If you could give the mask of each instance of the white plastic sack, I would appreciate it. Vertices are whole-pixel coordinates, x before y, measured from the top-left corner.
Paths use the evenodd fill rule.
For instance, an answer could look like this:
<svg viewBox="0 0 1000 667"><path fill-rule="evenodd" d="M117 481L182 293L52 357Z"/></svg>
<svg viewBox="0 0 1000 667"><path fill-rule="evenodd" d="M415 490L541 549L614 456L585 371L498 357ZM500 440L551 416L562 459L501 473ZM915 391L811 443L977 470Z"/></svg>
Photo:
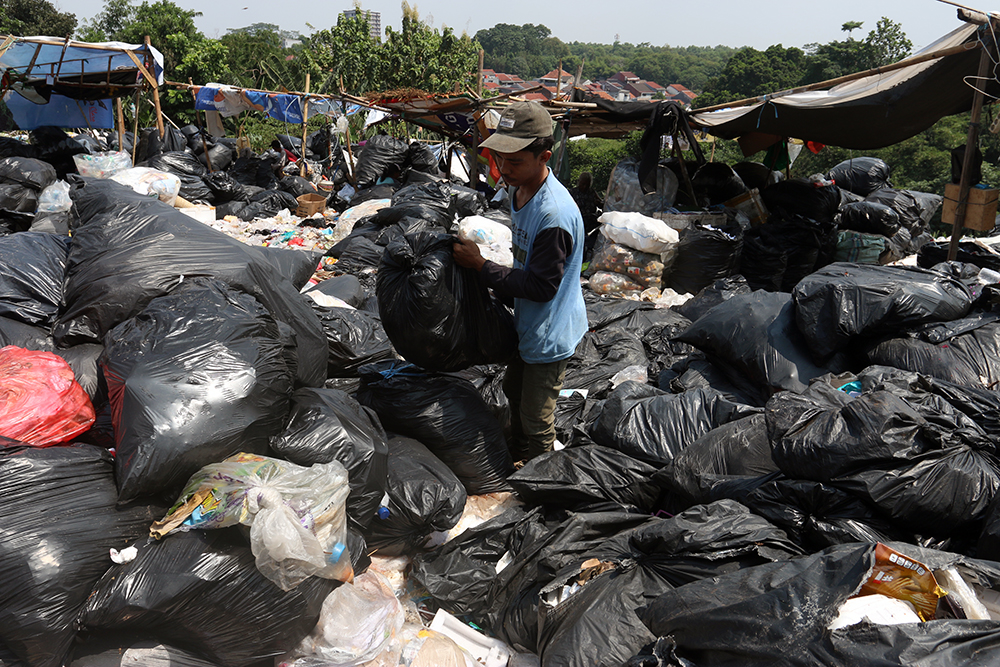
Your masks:
<svg viewBox="0 0 1000 667"><path fill-rule="evenodd" d="M369 571L356 578L353 584L345 584L337 588L324 600L318 624L311 634L305 638L291 654L299 659L282 662L292 667L320 664L330 667L355 667L369 663L385 651L399 634L404 622L405 612L385 577L378 573Z"/></svg>
<svg viewBox="0 0 1000 667"><path fill-rule="evenodd" d="M116 173L109 179L132 188L136 192L146 196L157 197L162 201L173 206L179 193L181 184L179 179L176 175L145 167L136 167Z"/></svg>
<svg viewBox="0 0 1000 667"><path fill-rule="evenodd" d="M662 221L633 212L610 211L602 214L597 220L602 224L600 230L604 236L614 242L641 251L661 255L671 255L679 241L679 233Z"/></svg>
<svg viewBox="0 0 1000 667"><path fill-rule="evenodd" d="M60 212L69 211L72 207L72 201L69 194L70 188L69 184L65 181L60 180L45 188L40 194L38 200L37 213L43 213Z"/></svg>
<svg viewBox="0 0 1000 667"><path fill-rule="evenodd" d="M73 160L80 175L87 177L102 179L109 178L115 174L133 167L132 159L127 153L119 151L101 152L91 154L78 154L73 156Z"/></svg>
<svg viewBox="0 0 1000 667"><path fill-rule="evenodd" d="M310 576L348 581L354 576L350 556L346 546L346 500L349 490L347 470L337 461L305 467L282 460L241 452L220 463L205 466L191 477L175 504L164 519L152 525L151 534L161 537L175 530L212 529L242 524L250 527L251 548L259 571L284 590L290 590Z"/></svg>
<svg viewBox="0 0 1000 667"><path fill-rule="evenodd" d="M480 252L485 259L506 267L513 267L512 240L512 233L510 229L501 223L481 216L468 216L460 221L458 228L458 238L474 242L479 246Z"/></svg>

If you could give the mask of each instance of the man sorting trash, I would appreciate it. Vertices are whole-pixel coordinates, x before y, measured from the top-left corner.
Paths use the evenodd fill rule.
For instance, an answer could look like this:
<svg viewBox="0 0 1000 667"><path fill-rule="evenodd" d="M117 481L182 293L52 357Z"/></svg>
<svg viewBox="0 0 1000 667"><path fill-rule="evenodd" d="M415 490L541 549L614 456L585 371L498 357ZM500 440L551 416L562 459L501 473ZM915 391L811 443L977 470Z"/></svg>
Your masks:
<svg viewBox="0 0 1000 667"><path fill-rule="evenodd" d="M551 116L541 105L529 101L511 104L502 114L496 131L480 145L491 150L511 199L514 269L484 259L473 241L456 241L452 252L459 266L475 269L502 300L513 300L516 330L519 336L519 357L507 367L503 388L511 407L514 461L519 461L550 451L555 440L554 411L569 360L589 326L580 283L584 236L583 219L572 197L547 166L553 144Z"/></svg>

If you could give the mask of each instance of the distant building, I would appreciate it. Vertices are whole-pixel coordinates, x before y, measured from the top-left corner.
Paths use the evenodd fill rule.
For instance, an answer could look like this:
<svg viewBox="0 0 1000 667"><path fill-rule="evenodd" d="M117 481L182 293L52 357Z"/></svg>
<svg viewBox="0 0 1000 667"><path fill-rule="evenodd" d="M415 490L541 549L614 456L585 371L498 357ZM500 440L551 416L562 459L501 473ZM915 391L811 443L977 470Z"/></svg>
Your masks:
<svg viewBox="0 0 1000 667"><path fill-rule="evenodd" d="M370 30L370 34L373 39L380 40L382 35L380 20L380 13L367 10L360 11L355 9L342 11L342 15L349 19L353 19L360 13L364 16L369 24Z"/></svg>
<svg viewBox="0 0 1000 667"><path fill-rule="evenodd" d="M698 95L681 84L671 84L665 87L664 93L667 99L676 101L682 105L689 105Z"/></svg>
<svg viewBox="0 0 1000 667"><path fill-rule="evenodd" d="M519 90L525 87L525 81L516 75L511 75L506 73L498 72L495 74L498 84L504 93Z"/></svg>
<svg viewBox="0 0 1000 667"><path fill-rule="evenodd" d="M630 83L635 83L640 81L640 78L632 72L624 71L620 71L608 79L611 81L615 81L624 86Z"/></svg>
<svg viewBox="0 0 1000 667"><path fill-rule="evenodd" d="M652 101L656 91L644 81L638 80L636 81L627 83L625 87L632 95L635 100L642 101Z"/></svg>

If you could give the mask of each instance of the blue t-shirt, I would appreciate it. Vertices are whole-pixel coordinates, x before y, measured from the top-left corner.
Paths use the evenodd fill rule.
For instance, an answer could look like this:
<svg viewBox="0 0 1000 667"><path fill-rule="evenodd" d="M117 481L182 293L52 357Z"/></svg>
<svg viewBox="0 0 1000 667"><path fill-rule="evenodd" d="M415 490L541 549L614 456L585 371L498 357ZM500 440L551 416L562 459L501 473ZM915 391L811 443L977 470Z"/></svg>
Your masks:
<svg viewBox="0 0 1000 667"><path fill-rule="evenodd" d="M537 302L515 297L515 323L519 338L520 357L527 363L547 363L570 358L589 327L580 282L584 241L584 229L581 214L569 192L550 171L548 176L534 196L519 210L512 209L514 268L528 270L531 265L531 249L537 233L550 228L561 228L572 236L572 250L565 263L563 276L555 296L549 302ZM517 201L515 192L511 201Z"/></svg>

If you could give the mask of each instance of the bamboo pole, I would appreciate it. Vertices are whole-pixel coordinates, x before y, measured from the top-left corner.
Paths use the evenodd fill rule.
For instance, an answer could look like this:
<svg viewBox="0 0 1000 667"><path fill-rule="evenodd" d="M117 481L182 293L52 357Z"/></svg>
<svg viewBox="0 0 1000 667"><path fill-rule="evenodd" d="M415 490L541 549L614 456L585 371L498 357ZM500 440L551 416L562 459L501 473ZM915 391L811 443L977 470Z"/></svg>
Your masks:
<svg viewBox="0 0 1000 667"><path fill-rule="evenodd" d="M349 158L347 166L348 172L348 179L352 186L352 187L356 188L357 183L356 176L354 172L352 144L349 124L348 122L345 137L347 141L348 156ZM339 83L341 93L343 96L343 85L342 76L340 76Z"/></svg>
<svg viewBox="0 0 1000 667"><path fill-rule="evenodd" d="M156 112L156 117L157 127L161 140L165 137L165 130L161 106L158 89L158 83L154 79L152 87L154 104ZM147 51L150 47L150 40L148 35L144 37L144 44L147 48Z"/></svg>
<svg viewBox="0 0 1000 667"><path fill-rule="evenodd" d="M121 97L115 98L116 112L116 121L118 136L119 151L124 151L124 146L123 138L124 136L124 122L123 109Z"/></svg>
<svg viewBox="0 0 1000 667"><path fill-rule="evenodd" d="M134 109L134 120L133 143L132 156L133 164L135 164L136 153L139 140L138 134L139 112L140 90L137 90L135 94Z"/></svg>
<svg viewBox="0 0 1000 667"><path fill-rule="evenodd" d="M305 177L307 171L306 156L306 148L307 128L308 116L309 98L307 95L303 101L302 110L303 118L302 139L302 143L300 151L300 177ZM306 73L305 91L308 95L311 85L311 77L310 73Z"/></svg>
<svg viewBox="0 0 1000 667"><path fill-rule="evenodd" d="M962 236L966 216L968 195L971 185L971 168L979 138L981 113L984 101L984 94L979 87L975 87L975 91L963 161L958 201L948 253L948 260L952 261L956 259L959 242ZM984 47L981 51L978 73L978 80L984 80L988 74L992 61L989 49Z"/></svg>
<svg viewBox="0 0 1000 667"><path fill-rule="evenodd" d="M977 42L976 45L963 44L920 56L906 59L899 62L836 78L825 81L773 93L766 95L729 102L692 110L689 115L696 116L702 113L724 109L743 107L772 100L794 94L827 88L868 77L887 73L932 60L958 54L980 46Z"/></svg>

